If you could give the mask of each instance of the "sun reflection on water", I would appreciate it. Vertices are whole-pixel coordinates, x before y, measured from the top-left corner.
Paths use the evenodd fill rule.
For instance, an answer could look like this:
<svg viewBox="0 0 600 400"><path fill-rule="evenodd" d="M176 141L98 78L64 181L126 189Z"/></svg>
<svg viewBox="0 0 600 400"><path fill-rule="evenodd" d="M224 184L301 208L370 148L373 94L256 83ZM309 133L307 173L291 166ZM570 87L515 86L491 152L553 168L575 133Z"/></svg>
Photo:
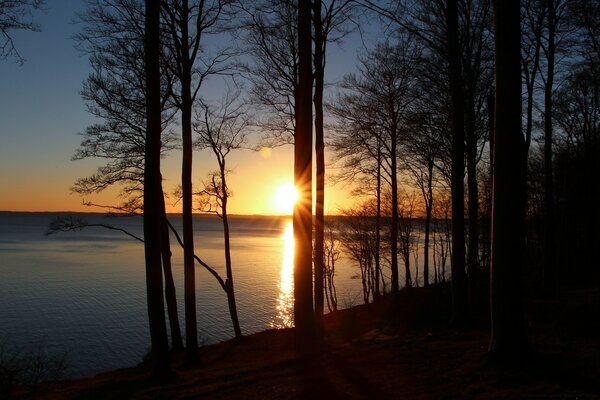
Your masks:
<svg viewBox="0 0 600 400"><path fill-rule="evenodd" d="M281 273L279 281L279 294L276 307L277 313L275 320L271 325L275 328L284 328L293 326L293 270L294 248L293 226L292 222L288 222L281 237L283 242L283 258L281 268Z"/></svg>

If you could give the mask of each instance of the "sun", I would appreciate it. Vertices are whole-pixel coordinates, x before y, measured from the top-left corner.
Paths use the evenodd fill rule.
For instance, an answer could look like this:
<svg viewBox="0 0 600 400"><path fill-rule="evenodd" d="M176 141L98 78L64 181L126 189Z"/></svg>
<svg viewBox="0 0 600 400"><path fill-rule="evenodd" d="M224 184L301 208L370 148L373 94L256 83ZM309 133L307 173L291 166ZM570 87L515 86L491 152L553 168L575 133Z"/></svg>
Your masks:
<svg viewBox="0 0 600 400"><path fill-rule="evenodd" d="M292 214L293 212L294 203L298 200L298 192L292 183L286 183L278 187L277 191L273 200L273 211L278 214Z"/></svg>

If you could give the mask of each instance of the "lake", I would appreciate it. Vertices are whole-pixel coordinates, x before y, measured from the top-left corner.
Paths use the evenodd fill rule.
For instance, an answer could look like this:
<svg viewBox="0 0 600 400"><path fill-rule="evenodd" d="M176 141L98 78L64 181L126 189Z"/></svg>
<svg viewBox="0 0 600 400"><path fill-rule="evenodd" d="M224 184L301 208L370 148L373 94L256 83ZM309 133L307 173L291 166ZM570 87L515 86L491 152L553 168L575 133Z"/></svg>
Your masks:
<svg viewBox="0 0 600 400"><path fill-rule="evenodd" d="M142 236L142 220L138 217L107 217L95 214L32 213L0 213L0 343L9 348L41 345L51 354L67 353L70 377L85 376L108 370L136 365L149 350L150 342L147 321L144 255L142 243L121 233L98 227L90 227L80 231L44 235L49 223L60 214L78 216L90 223L102 223L122 227L135 234ZM289 326L292 320L292 254L291 219L284 217L235 216L230 219L233 270L240 323L244 334ZM225 294L213 277L201 267L197 267L196 291L200 344L209 344L234 337ZM210 216L197 216L194 222L196 253L224 277L223 239L220 219ZM349 259L342 257L336 265L336 283L340 308L362 302L361 282L356 277L359 270ZM173 270L183 331L183 282L182 251L172 239ZM169 217L177 229L181 227L180 218L176 215Z"/></svg>

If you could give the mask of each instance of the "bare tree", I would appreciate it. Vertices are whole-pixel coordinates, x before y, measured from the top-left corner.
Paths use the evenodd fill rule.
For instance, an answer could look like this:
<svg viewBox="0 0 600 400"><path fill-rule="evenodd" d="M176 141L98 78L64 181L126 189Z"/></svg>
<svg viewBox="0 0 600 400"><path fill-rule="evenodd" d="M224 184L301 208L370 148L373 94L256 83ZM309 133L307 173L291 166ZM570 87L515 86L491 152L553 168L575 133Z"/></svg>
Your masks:
<svg viewBox="0 0 600 400"><path fill-rule="evenodd" d="M354 208L347 209L342 212L343 218L340 222L340 230L339 239L341 244L351 258L357 262L360 270L360 275L363 292L363 300L366 305L374 298L375 276L375 249L376 245L373 234L374 225L373 222L374 202L368 200L358 204Z"/></svg>
<svg viewBox="0 0 600 400"><path fill-rule="evenodd" d="M77 179L72 190L81 195L89 195L101 192L109 187L121 186L120 197L124 200L121 204L105 208L141 216L143 210L143 181L145 157L146 117L146 92L144 54L144 15L143 2L136 0L90 0L86 11L77 17L84 27L75 37L78 49L89 56L92 72L85 81L81 94L85 101L89 112L102 121L87 127L83 134L83 140L73 157L73 161L88 158L101 159L107 161L93 175ZM175 288L171 270L171 254L167 221L161 182L162 235L161 246L165 279L165 291L171 331L172 348L177 351L184 348L180 331ZM164 70L161 76L161 154L171 150L176 144L172 136L166 129L174 113L168 100L171 80ZM91 201L84 204L94 205Z"/></svg>
<svg viewBox="0 0 600 400"><path fill-rule="evenodd" d="M545 57L546 67L541 76L544 84L544 111L543 115L544 127L544 164L545 168L544 219L544 271L543 284L546 290L554 293L558 284L558 276L556 272L556 262L554 253L555 243L555 225L554 218L555 210L553 170L552 166L553 152L553 102L555 87L556 68L558 63L557 56L565 36L560 30L564 24L567 4L567 0L546 0L545 39L541 41L541 47Z"/></svg>
<svg viewBox="0 0 600 400"><path fill-rule="evenodd" d="M415 247L414 226L414 212L416 200L416 196L414 195L405 195L399 203L399 225L398 223L399 231L400 252L405 268L405 287L409 288L413 286L413 282L410 265L411 257ZM415 269L418 270L418 265L415 263Z"/></svg>
<svg viewBox="0 0 600 400"><path fill-rule="evenodd" d="M24 64L25 60L18 51L13 38L14 31L23 30L38 32L40 31L40 26L34 22L33 17L34 12L40 10L44 6L45 0L0 0L0 59L6 59L12 57L20 64Z"/></svg>
<svg viewBox="0 0 600 400"><path fill-rule="evenodd" d="M354 127L336 140L341 146L333 147L340 157L344 158L347 166L354 164L359 168L348 169L348 173L352 174L369 171L377 177L382 170L386 182L390 185L391 201L391 257L392 291L399 291L398 260L398 159L401 155L400 147L407 134L407 118L416 98L416 68L414 62L418 56L420 50L404 36L396 44L382 43L360 60L359 74L345 77L342 85L346 92L339 99L336 105L330 107L331 112L344 124ZM362 160L376 161L369 168ZM343 148L348 149L344 156ZM344 132L338 128L338 132Z"/></svg>
<svg viewBox="0 0 600 400"><path fill-rule="evenodd" d="M338 298L337 297L337 292L335 284L335 269L336 263L339 259L340 255L339 246L339 241L334 227L329 222L325 228L324 253L325 260L324 277L324 294L328 309L331 312L337 311Z"/></svg>
<svg viewBox="0 0 600 400"><path fill-rule="evenodd" d="M323 96L325 81L325 72L327 49L328 42L337 40L332 34L332 30L340 28L349 18L348 10L352 1L348 0L323 2L322 0L315 0L313 4L314 40L314 74L315 86L313 99L315 110L315 143L316 177L315 220L315 237L314 262L315 286L314 290L315 296L315 313L319 322L323 313L324 299L323 277L324 273L324 218L325 184L325 157L324 134L324 117Z"/></svg>
<svg viewBox="0 0 600 400"><path fill-rule="evenodd" d="M161 109L160 98L160 7L157 2L146 0L145 19L144 52L147 102L146 109L146 130L144 176L144 230L148 311L152 348L154 376L158 379L163 380L170 378L172 374L170 362L167 332L166 328L163 301L163 287L161 265L161 247L160 243L161 207L159 199L162 197L160 167Z"/></svg>
<svg viewBox="0 0 600 400"><path fill-rule="evenodd" d="M221 219L223 224L225 261L227 278L225 282L228 304L236 338L241 338L242 334L238 317L235 295L230 245L230 232L228 216L228 200L231 195L226 179L229 171L226 164L227 156L234 150L242 148L246 141L246 130L248 126L249 118L245 105L237 101L241 92L228 90L221 104L215 108L204 102L201 102L197 122L194 129L198 135L197 148L211 150L217 160L218 168L216 172L209 174L209 179L200 193L201 210L216 213Z"/></svg>
<svg viewBox="0 0 600 400"><path fill-rule="evenodd" d="M222 13L225 1L219 0L206 1L168 0L162 6L164 24L163 29L169 33L166 43L168 50L165 59L166 64L176 80L172 93L175 104L180 111L182 143L182 170L181 175L184 260L184 287L186 330L186 357L189 364L198 363L198 350L197 319L196 312L194 246L192 204L192 176L193 154L192 127L193 107L203 82L209 75L223 72L225 63L231 55L226 51L220 51L214 56L208 55L204 44L205 36L215 30Z"/></svg>
<svg viewBox="0 0 600 400"><path fill-rule="evenodd" d="M521 82L520 25L519 0L501 1L495 0L494 5L495 27L495 57L496 123L495 136L492 231L491 300L492 331L490 349L492 356L508 362L512 365L523 357L529 346L526 335L523 308L523 290L522 283L525 258L526 154L525 140L522 133Z"/></svg>
<svg viewBox="0 0 600 400"><path fill-rule="evenodd" d="M309 0L299 0L298 7L298 85L295 93L294 171L294 182L299 194L298 201L294 204L293 225L295 246L294 259L294 316L296 332L296 342L298 353L304 356L310 349L310 343L314 333L312 273L312 156L313 149L312 136L312 91L313 85L311 39L311 5Z"/></svg>

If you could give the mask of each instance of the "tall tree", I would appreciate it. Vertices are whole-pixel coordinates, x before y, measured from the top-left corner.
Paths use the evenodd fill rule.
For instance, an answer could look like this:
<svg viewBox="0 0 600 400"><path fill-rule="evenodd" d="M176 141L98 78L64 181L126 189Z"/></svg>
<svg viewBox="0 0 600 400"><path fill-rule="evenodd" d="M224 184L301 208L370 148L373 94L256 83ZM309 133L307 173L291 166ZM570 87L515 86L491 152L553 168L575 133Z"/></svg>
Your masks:
<svg viewBox="0 0 600 400"><path fill-rule="evenodd" d="M407 137L408 125L408 117L417 97L416 89L417 69L415 61L419 55L419 48L406 36L400 36L397 43L385 43L377 45L375 49L360 59L359 74L345 76L341 86L348 92L339 97L337 104L330 107L330 112L336 116L341 124L336 130L340 133L334 141L337 156L344 158L350 174L367 173L372 177L384 180L389 186L391 201L389 208L391 212L390 230L391 274L391 286L393 291L399 291L398 252L398 159L401 155L400 149Z"/></svg>
<svg viewBox="0 0 600 400"><path fill-rule="evenodd" d="M193 107L202 84L208 75L220 72L224 62L229 56L226 52L222 52L211 58L202 60L200 69L197 61L204 48L203 38L218 22L223 10L224 2L220 0L208 1L201 0L191 2L187 0L169 0L163 4L164 28L169 34L166 44L169 50L167 65L179 83L173 87L173 99L181 114L182 158L181 186L182 194L182 212L184 255L184 295L186 330L186 359L189 364L198 363L198 337L197 330L195 269L192 200L192 176L193 154L192 127Z"/></svg>
<svg viewBox="0 0 600 400"><path fill-rule="evenodd" d="M163 379L168 378L171 373L168 340L164 313L160 242L161 208L160 199L162 195L160 188L161 177L160 172L161 107L160 100L160 16L159 3L151 0L146 0L144 53L146 84L146 122L147 120L145 148L144 187L144 232L148 313L152 345L153 371L156 378Z"/></svg>
<svg viewBox="0 0 600 400"><path fill-rule="evenodd" d="M314 37L314 76L315 84L313 101L315 110L315 148L316 170L315 224L314 273L315 312L319 321L323 313L324 303L324 226L325 176L324 116L323 99L325 72L327 49L328 41L339 39L331 37L332 31L345 23L349 19L347 11L351 2L347 0L339 1L333 0L326 4L321 0L314 0L313 5Z"/></svg>
<svg viewBox="0 0 600 400"><path fill-rule="evenodd" d="M78 49L84 54L89 56L92 71L85 81L81 94L86 103L88 111L101 121L87 127L83 133L83 140L73 157L74 161L89 158L101 159L106 161L93 175L77 179L72 190L82 196L98 193L110 187L118 186L122 189L118 196L123 199L122 204L105 207L113 210L139 215L143 212L143 184L146 125L146 91L144 53L144 3L140 0L89 0L87 10L77 17L84 27L75 37ZM170 325L173 350L181 350L183 346L180 330L175 289L171 268L171 254L166 213L163 206L161 251L163 256L163 269L165 277L165 292ZM170 76L161 71L161 154L173 149L175 144L174 138L165 128L172 119L174 112L169 100ZM165 203L161 185L161 202Z"/></svg>
<svg viewBox="0 0 600 400"><path fill-rule="evenodd" d="M523 270L525 259L526 160L526 149L521 122L522 115L521 100L520 8L518 0L494 0L495 29L495 90L496 95L493 194L492 227L491 302L492 332L490 346L491 355L507 362L514 362L523 356L528 347L528 341L526 336L523 309Z"/></svg>
<svg viewBox="0 0 600 400"><path fill-rule="evenodd" d="M546 61L546 67L545 74L541 77L544 81L544 112L543 116L544 128L544 214L544 274L543 285L546 290L555 292L558 282L557 267L554 253L555 245L555 223L554 218L555 210L553 170L552 166L553 154L553 100L555 88L555 75L557 63L557 54L561 40L560 29L566 8L566 0L546 0L546 40L542 40L541 45Z"/></svg>
<svg viewBox="0 0 600 400"><path fill-rule="evenodd" d="M448 59L451 103L452 149L452 167L451 180L452 202L452 267L453 321L457 324L463 323L467 318L467 296L465 268L464 208L464 146L465 137L464 124L464 95L462 84L461 60L458 36L458 0L447 0L446 5Z"/></svg>
<svg viewBox="0 0 600 400"><path fill-rule="evenodd" d="M229 172L226 161L229 154L234 150L242 148L246 141L246 131L249 121L248 114L244 105L237 102L239 91L228 90L220 106L214 107L202 101L198 121L195 127L198 137L197 146L202 149L206 148L212 151L218 163L218 170L209 174L209 178L200 194L200 199L203 211L214 212L221 218L223 225L224 250L226 271L227 278L225 282L228 304L236 338L242 338L242 333L238 316L235 294L230 245L230 231L228 213L228 201L231 195L227 182L227 176Z"/></svg>
<svg viewBox="0 0 600 400"><path fill-rule="evenodd" d="M312 90L313 86L312 65L312 56L311 7L310 0L299 0L298 7L298 86L295 95L295 125L294 148L294 181L299 194L298 201L294 204L293 225L295 246L294 259L294 317L295 321L297 349L301 355L308 351L313 332L312 259L312 157L313 148L312 137Z"/></svg>
<svg viewBox="0 0 600 400"><path fill-rule="evenodd" d="M19 30L40 31L40 26L33 21L33 14L36 10L40 10L43 6L45 2L44 0L4 0L0 2L0 59L6 59L13 56L20 65L26 60L21 55L15 45L12 35L14 31Z"/></svg>

